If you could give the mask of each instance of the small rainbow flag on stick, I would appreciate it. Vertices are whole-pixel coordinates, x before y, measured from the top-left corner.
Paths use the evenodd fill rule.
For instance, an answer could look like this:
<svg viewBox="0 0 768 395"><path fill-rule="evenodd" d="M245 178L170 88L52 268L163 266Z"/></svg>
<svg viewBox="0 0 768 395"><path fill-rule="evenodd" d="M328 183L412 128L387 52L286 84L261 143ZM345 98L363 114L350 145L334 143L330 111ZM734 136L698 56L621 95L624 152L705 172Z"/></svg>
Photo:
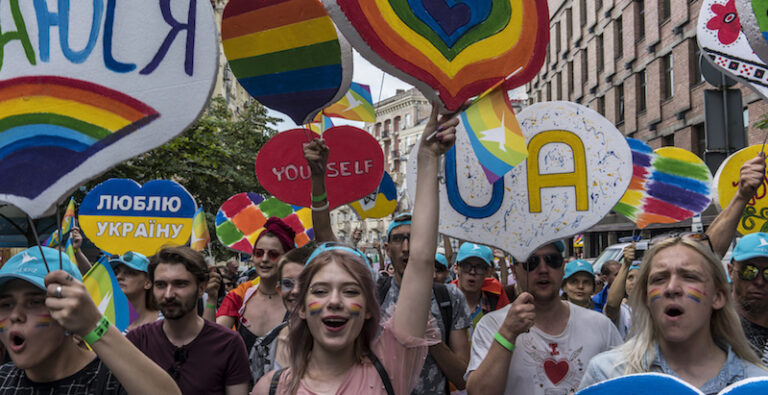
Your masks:
<svg viewBox="0 0 768 395"><path fill-rule="evenodd" d="M376 117L369 85L352 82L349 90L342 99L323 110L322 114L331 117L342 118L355 121L359 121L372 123L376 121ZM321 121L319 113L312 122L317 123Z"/></svg>
<svg viewBox="0 0 768 395"><path fill-rule="evenodd" d="M194 251L202 251L207 246L210 241L210 236L204 212L202 207L200 207L195 214L193 218L192 231L190 246Z"/></svg>
<svg viewBox="0 0 768 395"><path fill-rule="evenodd" d="M74 227L75 219L75 203L74 198L71 198L69 202L64 216L62 220L61 227L61 235L64 236ZM53 248L57 246L61 242L59 239L59 233L58 229L54 229L53 233L43 242L43 246L47 246Z"/></svg>
<svg viewBox="0 0 768 395"><path fill-rule="evenodd" d="M319 114L323 116L322 117L320 122L313 122L309 124L309 129L318 134L322 135L323 132L330 128L335 126L330 118L323 114Z"/></svg>
<svg viewBox="0 0 768 395"><path fill-rule="evenodd" d="M73 248L73 243L72 238L69 238L65 244L65 251L67 255L71 262L77 265L77 264L74 247Z"/></svg>
<svg viewBox="0 0 768 395"><path fill-rule="evenodd" d="M120 288L112 268L106 260L106 254L83 276L83 283L91 297L101 313L105 315L109 320L120 332L124 332L132 321L136 319L138 315Z"/></svg>
<svg viewBox="0 0 768 395"><path fill-rule="evenodd" d="M508 93L501 88L481 97L476 101L460 115L461 122L469 137L475 154L484 171L488 181L492 184L528 157L527 146L520 127L508 98Z"/></svg>

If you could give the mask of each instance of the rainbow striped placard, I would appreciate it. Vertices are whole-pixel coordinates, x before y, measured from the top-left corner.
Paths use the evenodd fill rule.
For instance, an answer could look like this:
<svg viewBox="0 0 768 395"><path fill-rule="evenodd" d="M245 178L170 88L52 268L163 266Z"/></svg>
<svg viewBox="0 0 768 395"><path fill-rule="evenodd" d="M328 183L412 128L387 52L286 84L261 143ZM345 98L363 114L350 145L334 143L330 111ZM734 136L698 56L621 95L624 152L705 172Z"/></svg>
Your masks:
<svg viewBox="0 0 768 395"><path fill-rule="evenodd" d="M321 3L316 0L231 0L224 9L222 24L222 38L224 51L233 73L245 90L265 106L284 113L299 125L309 123L320 110L343 97L351 81L351 48L338 34L330 18Z"/></svg>
<svg viewBox="0 0 768 395"><path fill-rule="evenodd" d="M704 162L691 152L675 147L663 147L654 151L646 144L639 140L626 138L632 151L633 163L633 176L628 189L614 209L634 222L641 229L652 223L674 223L682 221L704 211L711 201L712 175Z"/></svg>
<svg viewBox="0 0 768 395"><path fill-rule="evenodd" d="M248 254L252 253L256 239L263 230L267 219L271 217L278 217L291 227L296 233L295 241L297 246L303 246L314 238L311 213L309 208L289 205L280 201L273 197L268 198L255 193L240 193L229 198L220 208L216 217L216 233L222 244L231 249Z"/></svg>

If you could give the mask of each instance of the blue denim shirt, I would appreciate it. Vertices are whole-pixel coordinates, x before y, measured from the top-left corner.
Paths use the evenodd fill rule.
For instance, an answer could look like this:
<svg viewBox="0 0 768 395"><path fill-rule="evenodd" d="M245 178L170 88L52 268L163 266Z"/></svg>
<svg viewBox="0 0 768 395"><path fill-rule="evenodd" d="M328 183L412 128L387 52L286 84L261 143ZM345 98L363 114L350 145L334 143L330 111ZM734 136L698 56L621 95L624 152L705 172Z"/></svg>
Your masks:
<svg viewBox="0 0 768 395"><path fill-rule="evenodd" d="M731 347L727 345L727 359L718 375L706 382L700 389L704 394L714 395L729 385L747 378L763 376L768 376L768 371L741 359L732 351ZM624 375L626 361L623 353L619 348L602 353L594 357L590 362L578 388L582 389L596 383ZM656 356L649 365L648 372L663 373L679 378L677 374L671 369L656 344Z"/></svg>

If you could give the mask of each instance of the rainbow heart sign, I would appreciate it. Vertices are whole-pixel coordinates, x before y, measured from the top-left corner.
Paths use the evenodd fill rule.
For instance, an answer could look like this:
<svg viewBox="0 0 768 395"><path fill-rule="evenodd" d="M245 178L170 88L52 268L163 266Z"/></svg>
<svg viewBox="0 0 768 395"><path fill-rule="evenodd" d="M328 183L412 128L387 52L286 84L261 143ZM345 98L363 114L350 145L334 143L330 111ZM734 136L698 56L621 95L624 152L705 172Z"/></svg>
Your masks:
<svg viewBox="0 0 768 395"><path fill-rule="evenodd" d="M654 151L645 143L636 139L626 138L632 151L633 173L629 188L613 210L634 221L641 230L651 223L677 223L704 211L712 199L712 175L703 160L689 151L675 147L663 147Z"/></svg>
<svg viewBox="0 0 768 395"><path fill-rule="evenodd" d="M745 162L756 157L763 146L759 144L742 149L728 157L719 167L714 178L714 184L717 188L714 200L724 210L736 195L738 191L741 167ZM768 176L765 176L753 197L748 201L737 227L738 232L743 235L759 232L768 232Z"/></svg>
<svg viewBox="0 0 768 395"><path fill-rule="evenodd" d="M439 184L440 210L439 232L447 236L503 249L519 260L526 260L529 254L543 244L582 233L600 221L617 203L629 184L632 175L631 152L623 135L612 123L593 110L575 103L565 102L545 102L526 107L517 114L528 155L524 160L492 184L488 182L484 169L473 149L471 139L461 122L457 127L456 144L445 156L444 181ZM412 202L418 181L416 176L417 162L416 155L411 155L408 162L407 177L407 189Z"/></svg>
<svg viewBox="0 0 768 395"><path fill-rule="evenodd" d="M217 214L215 223L217 236L223 245L233 250L252 255L256 240L270 217L278 217L293 229L296 234L294 240L297 246L303 246L315 237L312 225L312 214L309 208L288 205L273 197L267 197L254 193L241 193L231 197L222 205Z"/></svg>
<svg viewBox="0 0 768 395"><path fill-rule="evenodd" d="M330 151L326 169L326 189L330 209L358 200L377 190L384 171L384 160L381 148L377 140L364 130L350 126L337 126L324 131L323 136ZM256 175L262 186L279 200L289 204L304 207L311 207L311 173L303 152L303 145L311 140L320 136L306 129L292 129L278 134L270 139L260 150L256 159L255 167Z"/></svg>
<svg viewBox="0 0 768 395"><path fill-rule="evenodd" d="M298 125L310 123L319 111L344 97L350 86L352 75L352 51L347 41L338 35L336 29L322 4L317 0L230 0L224 10L222 24L222 38L224 51L232 71L243 88L258 101L271 109L285 113Z"/></svg>
<svg viewBox="0 0 768 395"><path fill-rule="evenodd" d="M768 65L755 54L746 35L742 30L740 16L737 12L735 0L704 0L701 5L697 26L697 40L708 61L721 71L749 87L764 99L768 99Z"/></svg>
<svg viewBox="0 0 768 395"><path fill-rule="evenodd" d="M676 377L660 373L643 373L628 375L611 379L591 385L579 391L575 395L612 395L617 394L650 395L670 394L681 395L705 395L699 389ZM729 385L716 394L719 395L748 395L764 393L768 393L768 377L756 377L742 380Z"/></svg>
<svg viewBox="0 0 768 395"><path fill-rule="evenodd" d="M83 183L125 160L161 145L180 133L196 120L208 101L215 82L218 66L218 46L215 21L210 3L200 0L173 2L169 0L134 0L117 4L115 0L71 1L40 0L32 1L9 0L0 13L0 24L4 33L0 48L0 193L0 200L15 205L32 217L40 217L51 211L53 206Z"/></svg>
<svg viewBox="0 0 768 395"><path fill-rule="evenodd" d="M129 251L135 251L148 256L154 255L163 245L184 245L189 240L193 226L193 218L197 209L196 204L191 194L181 184L168 180L154 180L141 185L131 179L110 179L98 185L87 194L80 207L78 221L85 235L99 248L112 254L121 255Z"/></svg>
<svg viewBox="0 0 768 395"><path fill-rule="evenodd" d="M549 12L546 0L349 0L323 0L324 5L338 27L356 49L374 65L417 87L430 100L439 100L450 110L456 110L467 100L503 82L503 89L509 90L522 85L534 77L543 64L549 39Z"/></svg>

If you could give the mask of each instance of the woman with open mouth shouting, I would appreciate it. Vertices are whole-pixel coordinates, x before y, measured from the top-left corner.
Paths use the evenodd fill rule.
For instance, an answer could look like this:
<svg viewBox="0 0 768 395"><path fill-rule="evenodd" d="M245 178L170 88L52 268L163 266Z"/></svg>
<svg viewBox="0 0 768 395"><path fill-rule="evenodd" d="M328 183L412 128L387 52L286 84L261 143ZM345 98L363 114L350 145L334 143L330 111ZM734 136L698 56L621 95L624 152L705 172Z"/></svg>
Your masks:
<svg viewBox="0 0 768 395"><path fill-rule="evenodd" d="M436 327L427 329L436 249L439 204L437 175L440 157L454 143L457 120L452 116L444 116L438 123L438 110L434 109L423 134L418 152L418 184L414 206L411 229L412 248L394 314L390 320L380 324L380 311L375 295L375 285L366 257L356 249L334 242L322 243L309 258L306 267L300 276L297 303L289 323L290 362L287 369L269 373L262 378L254 389L253 394L406 394L411 392L417 382L429 345L440 342ZM328 149L320 139L305 145L305 154L314 173L323 174ZM332 231L327 234L317 226L328 226L330 221L316 221L312 215L318 241L333 239ZM328 215L326 202L313 199L313 213ZM313 195L323 194L313 184ZM437 130L435 138L427 138Z"/></svg>
<svg viewBox="0 0 768 395"><path fill-rule="evenodd" d="M760 362L751 348L742 330L733 302L724 268L709 246L686 236L674 236L661 242L646 253L630 295L630 304L632 308L632 326L627 343L612 350L598 355L591 360L581 383L582 388L604 380L634 373L657 372L673 375L700 389L704 393L713 395L732 383L751 377L768 375L768 371Z"/></svg>

